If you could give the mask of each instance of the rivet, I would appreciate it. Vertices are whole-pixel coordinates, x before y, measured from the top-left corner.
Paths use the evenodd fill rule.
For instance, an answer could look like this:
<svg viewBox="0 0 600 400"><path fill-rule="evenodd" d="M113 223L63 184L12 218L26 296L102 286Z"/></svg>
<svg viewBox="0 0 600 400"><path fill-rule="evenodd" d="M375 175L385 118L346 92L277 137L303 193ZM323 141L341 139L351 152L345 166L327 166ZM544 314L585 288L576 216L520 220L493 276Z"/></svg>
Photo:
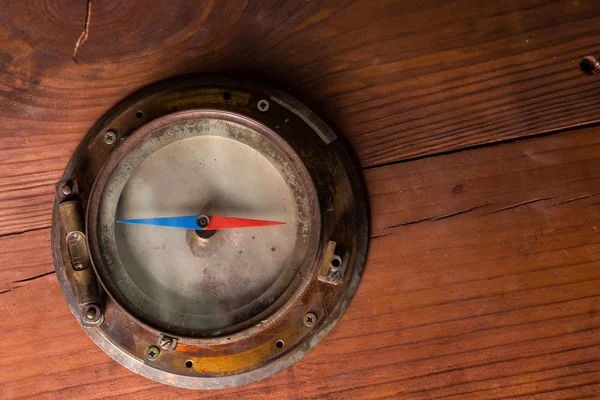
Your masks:
<svg viewBox="0 0 600 400"><path fill-rule="evenodd" d="M84 309L82 314L85 319L88 323L94 323L99 321L102 317L102 315L99 307L93 304L88 304Z"/></svg>
<svg viewBox="0 0 600 400"><path fill-rule="evenodd" d="M62 186L60 190L63 195L68 196L72 193L72 189L70 185L68 184L66 184Z"/></svg>

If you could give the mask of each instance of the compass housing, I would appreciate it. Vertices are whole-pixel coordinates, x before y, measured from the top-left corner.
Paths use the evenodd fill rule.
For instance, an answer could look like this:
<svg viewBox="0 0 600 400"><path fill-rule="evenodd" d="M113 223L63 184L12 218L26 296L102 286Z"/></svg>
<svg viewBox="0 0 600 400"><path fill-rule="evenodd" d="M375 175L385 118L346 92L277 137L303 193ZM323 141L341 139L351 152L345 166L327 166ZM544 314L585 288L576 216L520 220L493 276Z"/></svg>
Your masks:
<svg viewBox="0 0 600 400"><path fill-rule="evenodd" d="M55 267L66 300L82 327L97 345L118 362L137 373L160 382L186 388L211 389L238 386L265 378L297 362L326 336L341 317L357 287L364 266L368 234L367 208L361 181L339 139L325 123L301 103L282 92L248 82L187 76L159 83L130 96L103 117L81 142L58 185L52 227ZM285 219L286 225L241 232L216 231L208 235L190 229L167 234L165 228L121 226L114 221L144 208L138 205L152 202L151 212L177 204L187 210L186 193L202 193L207 201L194 200L189 212L236 213L235 217ZM187 160L169 174L165 166L175 158ZM232 180L227 185L218 180L219 172ZM206 279L200 271L218 274ZM233 188L246 195L231 195ZM179 187L190 189L179 193Z"/></svg>

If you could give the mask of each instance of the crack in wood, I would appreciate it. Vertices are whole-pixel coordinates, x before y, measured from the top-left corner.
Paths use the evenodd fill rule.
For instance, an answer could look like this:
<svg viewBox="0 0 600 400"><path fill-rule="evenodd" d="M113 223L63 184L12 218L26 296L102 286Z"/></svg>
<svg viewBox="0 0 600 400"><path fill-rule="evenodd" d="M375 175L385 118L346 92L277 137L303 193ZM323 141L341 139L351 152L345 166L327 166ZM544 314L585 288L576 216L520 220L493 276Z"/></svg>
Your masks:
<svg viewBox="0 0 600 400"><path fill-rule="evenodd" d="M487 203L482 205L476 206L463 210L440 216L431 216L411 221L396 224L384 227L381 229L384 230L400 227L414 225L420 223L430 221L438 221L474 211L478 209L490 206L491 204ZM555 199L559 196L551 196L549 197L544 197L526 201L515 204L497 209L483 215L489 215L535 203ZM553 204L547 207L553 207L569 203L577 200L589 198L600 194L599 192L580 196ZM384 233L374 234L370 236L370 239L379 238L395 234L393 231L388 233ZM592 203L592 205L598 204L600 203Z"/></svg>
<svg viewBox="0 0 600 400"><path fill-rule="evenodd" d="M86 20L85 21L84 27L74 47L73 53L72 55L73 61L77 64L76 56L79 49L85 42L87 40L89 31L89 26L91 15L91 0L87 0Z"/></svg>
<svg viewBox="0 0 600 400"><path fill-rule="evenodd" d="M600 194L600 192L596 192L588 195L584 195L569 199L550 205L549 207L553 207L568 203L579 200L593 197ZM592 203L595 204L597 203Z"/></svg>
<svg viewBox="0 0 600 400"><path fill-rule="evenodd" d="M53 271L47 271L43 273L38 274L34 276L29 277L14 281L10 283L9 288L0 290L0 294L2 294L10 292L16 289L24 286L28 283L35 280L51 275L55 274L55 270L51 270Z"/></svg>
<svg viewBox="0 0 600 400"><path fill-rule="evenodd" d="M551 196L553 197L547 197L539 198L527 201L504 207L494 210L489 213L485 214L488 215L496 213L503 211L508 210L535 203L543 201L551 200L556 198L556 196Z"/></svg>
<svg viewBox="0 0 600 400"><path fill-rule="evenodd" d="M431 219L433 221L437 221L449 218L458 215L463 214L482 208L486 207L490 204L488 203L485 204L477 206L464 210L452 213Z"/></svg>
<svg viewBox="0 0 600 400"><path fill-rule="evenodd" d="M420 219L403 223L396 224L382 228L385 229L389 229L402 226L407 226L416 224L427 221L437 221L453 217L459 215L467 213L481 208L486 207L490 204L487 203L482 205L472 207L468 209L462 210L448 214L440 216L433 216Z"/></svg>
<svg viewBox="0 0 600 400"><path fill-rule="evenodd" d="M41 278L55 273L54 269L53 271L49 271L30 277L14 281L13 282L12 284L28 282L33 280Z"/></svg>
<svg viewBox="0 0 600 400"><path fill-rule="evenodd" d="M0 239L15 236L26 234L32 232L40 231L49 229L52 227L48 225L49 226L38 227L40 228L34 228L22 231L8 233L4 234L0 234Z"/></svg>

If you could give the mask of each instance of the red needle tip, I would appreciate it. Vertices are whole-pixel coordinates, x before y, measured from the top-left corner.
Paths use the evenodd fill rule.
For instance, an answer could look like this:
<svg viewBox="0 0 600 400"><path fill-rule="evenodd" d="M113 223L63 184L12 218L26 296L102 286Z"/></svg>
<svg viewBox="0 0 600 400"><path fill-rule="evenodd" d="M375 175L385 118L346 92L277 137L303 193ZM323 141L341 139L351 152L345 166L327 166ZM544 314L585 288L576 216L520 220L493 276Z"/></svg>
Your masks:
<svg viewBox="0 0 600 400"><path fill-rule="evenodd" d="M270 221L228 217L216 216L211 216L209 225L203 230L213 230L234 228L255 227L268 226L281 225L286 223L284 222Z"/></svg>

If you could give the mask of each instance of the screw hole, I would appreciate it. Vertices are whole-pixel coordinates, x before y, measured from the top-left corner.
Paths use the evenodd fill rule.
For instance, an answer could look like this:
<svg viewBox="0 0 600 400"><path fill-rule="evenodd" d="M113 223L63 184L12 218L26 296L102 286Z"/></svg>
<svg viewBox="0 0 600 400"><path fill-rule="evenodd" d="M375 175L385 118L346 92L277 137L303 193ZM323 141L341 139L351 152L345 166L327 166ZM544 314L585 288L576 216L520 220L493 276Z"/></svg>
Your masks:
<svg viewBox="0 0 600 400"><path fill-rule="evenodd" d="M187 368L191 368L193 366L193 362L191 360L187 360L189 361L186 361L185 365Z"/></svg>
<svg viewBox="0 0 600 400"><path fill-rule="evenodd" d="M600 65L598 62L595 57L589 56L585 56L580 62L579 66L580 70L586 74L591 75L593 75L599 68L600 70Z"/></svg>
<svg viewBox="0 0 600 400"><path fill-rule="evenodd" d="M282 340L278 340L276 343L276 347L280 349L282 349L284 346L284 342Z"/></svg>
<svg viewBox="0 0 600 400"><path fill-rule="evenodd" d="M226 101L227 100L231 99L232 96L230 92L225 92L223 93L223 97Z"/></svg>
<svg viewBox="0 0 600 400"><path fill-rule="evenodd" d="M334 268L337 268L341 266L341 259L337 256L336 256L332 259L331 264Z"/></svg>
<svg viewBox="0 0 600 400"><path fill-rule="evenodd" d="M142 111L137 111L136 114L135 114L138 119L144 118L143 117L144 115Z"/></svg>

